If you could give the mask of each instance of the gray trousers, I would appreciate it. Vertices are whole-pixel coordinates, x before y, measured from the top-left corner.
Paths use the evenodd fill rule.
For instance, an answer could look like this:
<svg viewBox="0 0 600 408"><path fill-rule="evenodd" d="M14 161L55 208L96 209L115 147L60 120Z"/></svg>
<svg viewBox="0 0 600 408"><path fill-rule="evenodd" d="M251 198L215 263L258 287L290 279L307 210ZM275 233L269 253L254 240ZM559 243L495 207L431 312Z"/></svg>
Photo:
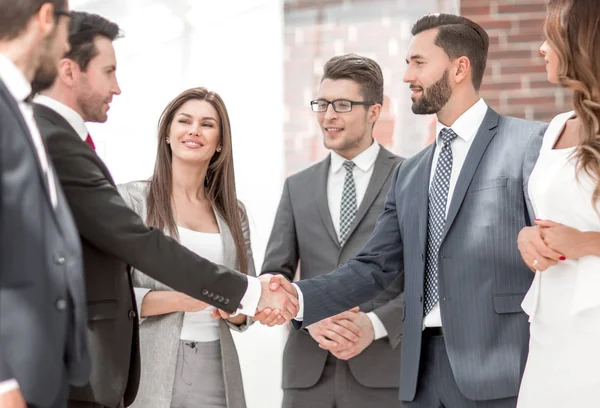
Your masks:
<svg viewBox="0 0 600 408"><path fill-rule="evenodd" d="M179 346L173 392L171 403L171 408L227 408L220 341L208 342L194 342L181 340Z"/></svg>
<svg viewBox="0 0 600 408"><path fill-rule="evenodd" d="M402 405L398 398L398 388L374 388L366 387L357 381L352 374L347 361L339 360L329 353L321 378L313 387L301 389L284 389L283 408L364 408L368 407L387 408L401 408Z"/></svg>
<svg viewBox="0 0 600 408"><path fill-rule="evenodd" d="M468 400L460 391L454 377L447 354L443 336L430 336L424 333L419 376L416 395L413 402L404 402L406 408L516 408L517 397L483 401Z"/></svg>

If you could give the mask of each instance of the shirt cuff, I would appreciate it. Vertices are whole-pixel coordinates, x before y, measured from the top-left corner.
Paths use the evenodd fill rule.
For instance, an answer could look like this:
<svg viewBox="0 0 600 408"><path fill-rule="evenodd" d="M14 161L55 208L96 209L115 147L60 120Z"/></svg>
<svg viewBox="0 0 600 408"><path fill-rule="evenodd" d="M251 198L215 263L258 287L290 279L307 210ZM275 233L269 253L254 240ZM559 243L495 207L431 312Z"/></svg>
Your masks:
<svg viewBox="0 0 600 408"><path fill-rule="evenodd" d="M232 317L240 313L251 317L255 315L257 310L258 304L260 300L262 291L260 280L256 277L248 276L247 278L248 284L247 289L243 297L240 302L239 307L236 312Z"/></svg>
<svg viewBox="0 0 600 408"><path fill-rule="evenodd" d="M9 379L11 380L7 380L0 382L0 394L4 394L19 388L18 382L14 379Z"/></svg>
<svg viewBox="0 0 600 408"><path fill-rule="evenodd" d="M373 312L370 312L366 313L367 316L370 320L372 324L374 331L374 340L377 340L388 336L387 330L377 315Z"/></svg>
<svg viewBox="0 0 600 408"><path fill-rule="evenodd" d="M140 325L146 318L141 316L143 299L151 290L152 289L134 287L134 294L136 302L139 320Z"/></svg>
<svg viewBox="0 0 600 408"><path fill-rule="evenodd" d="M299 322L303 321L304 310L303 295L301 291L299 286L294 283L291 284L295 287L295 288L297 292L299 305L299 309L297 314L294 320L299 321Z"/></svg>

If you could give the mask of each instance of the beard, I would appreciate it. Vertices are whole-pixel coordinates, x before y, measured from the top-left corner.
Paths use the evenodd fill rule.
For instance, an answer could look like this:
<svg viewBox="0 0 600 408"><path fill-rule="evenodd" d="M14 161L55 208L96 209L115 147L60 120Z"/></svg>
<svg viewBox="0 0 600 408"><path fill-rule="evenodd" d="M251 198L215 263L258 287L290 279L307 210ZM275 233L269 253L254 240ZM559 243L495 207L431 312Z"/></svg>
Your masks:
<svg viewBox="0 0 600 408"><path fill-rule="evenodd" d="M452 95L452 90L450 86L448 69L443 74L442 78L429 87L423 89L421 98L412 104L412 109L413 113L422 115L438 113L446 104Z"/></svg>
<svg viewBox="0 0 600 408"><path fill-rule="evenodd" d="M32 94L34 95L51 87L54 83L58 74L58 66L61 56L53 55L53 52L56 47L54 43L57 36L57 32L55 27L55 31L46 38L41 46L42 50L43 50L40 56L39 64L35 72L33 81L32 82Z"/></svg>

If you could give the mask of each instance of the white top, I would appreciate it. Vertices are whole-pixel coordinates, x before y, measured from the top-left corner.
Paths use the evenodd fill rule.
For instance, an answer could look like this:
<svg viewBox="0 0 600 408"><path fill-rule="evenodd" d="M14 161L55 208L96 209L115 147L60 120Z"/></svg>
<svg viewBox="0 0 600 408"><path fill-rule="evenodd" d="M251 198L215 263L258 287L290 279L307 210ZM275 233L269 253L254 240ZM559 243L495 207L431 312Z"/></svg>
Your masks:
<svg viewBox="0 0 600 408"><path fill-rule="evenodd" d="M458 136L451 142L451 146L453 162L449 188L446 206L446 215L447 215L458 178L466 158L476 134L487 112L488 108L483 99L479 99L475 104L461 115L450 127ZM441 130L448 127L439 122L439 119L436 123L436 143L430 176L430 186L434 176L441 148L443 147L443 143L439 135ZM423 327L441 327L442 325L439 301L425 317L423 323Z"/></svg>
<svg viewBox="0 0 600 408"><path fill-rule="evenodd" d="M592 197L596 184L586 172L576 172L576 161L571 155L576 148L552 149L567 121L573 116L574 112L567 112L554 118L546 131L538 160L530 177L529 192L533 207L537 218L554 221L579 230L600 232L600 216L596 212L592 203ZM569 319L574 315L600 306L600 256L586 256L575 260L571 259L559 262L542 273L537 272L532 285L521 306L532 320L536 318ZM589 326L600 327L600 321L596 321ZM590 311L586 316L593 316Z"/></svg>
<svg viewBox="0 0 600 408"><path fill-rule="evenodd" d="M77 133L82 140L85 141L89 133L84 120L79 113L66 105L52 98L42 95L38 95L33 99L37 104L43 105L55 111L66 120Z"/></svg>
<svg viewBox="0 0 600 408"><path fill-rule="evenodd" d="M55 177L52 171L49 171L49 162L46 150L40 133L34 118L33 110L30 104L25 101L33 89L23 74L12 61L0 52L0 78L16 101L31 135L41 165L42 171L47 175L51 202L54 208L56 208L57 202L57 194Z"/></svg>
<svg viewBox="0 0 600 408"><path fill-rule="evenodd" d="M331 150L330 159L330 164L327 185L327 195L329 208L331 217L338 240L340 239L340 221L341 201L345 179L346 171L343 167L343 163L348 160ZM370 147L360 153L352 160L356 166L352 170L355 186L357 210L359 207L364 197L371 178L376 160L380 150L380 145L374 140Z"/></svg>
<svg viewBox="0 0 600 408"><path fill-rule="evenodd" d="M180 335L180 339L189 341L206 342L215 341L220 339L218 321L211 316L211 311L215 309L212 305L203 310L198 312L188 312L184 313L183 323ZM223 264L223 247L220 233L204 233L188 229L178 226L179 240L182 245L202 257L214 263L219 264ZM143 299L147 293L152 290L145 288L134 288L138 310L141 310ZM140 318L140 324L146 319Z"/></svg>

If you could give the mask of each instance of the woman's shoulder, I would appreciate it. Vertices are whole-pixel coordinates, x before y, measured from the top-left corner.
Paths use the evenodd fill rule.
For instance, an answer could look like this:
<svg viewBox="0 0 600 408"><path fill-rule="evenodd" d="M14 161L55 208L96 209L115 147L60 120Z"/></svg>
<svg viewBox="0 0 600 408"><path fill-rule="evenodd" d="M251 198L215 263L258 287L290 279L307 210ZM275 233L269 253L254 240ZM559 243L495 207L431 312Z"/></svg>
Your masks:
<svg viewBox="0 0 600 408"><path fill-rule="evenodd" d="M133 207L136 203L140 203L146 200L148 191L150 184L148 181L133 181L128 183L118 184L117 187L118 191L130 207Z"/></svg>
<svg viewBox="0 0 600 408"><path fill-rule="evenodd" d="M574 115L574 111L570 111L559 114L553 118L545 132L544 137L544 145L548 145L553 146L556 139L561 132L566 122Z"/></svg>

